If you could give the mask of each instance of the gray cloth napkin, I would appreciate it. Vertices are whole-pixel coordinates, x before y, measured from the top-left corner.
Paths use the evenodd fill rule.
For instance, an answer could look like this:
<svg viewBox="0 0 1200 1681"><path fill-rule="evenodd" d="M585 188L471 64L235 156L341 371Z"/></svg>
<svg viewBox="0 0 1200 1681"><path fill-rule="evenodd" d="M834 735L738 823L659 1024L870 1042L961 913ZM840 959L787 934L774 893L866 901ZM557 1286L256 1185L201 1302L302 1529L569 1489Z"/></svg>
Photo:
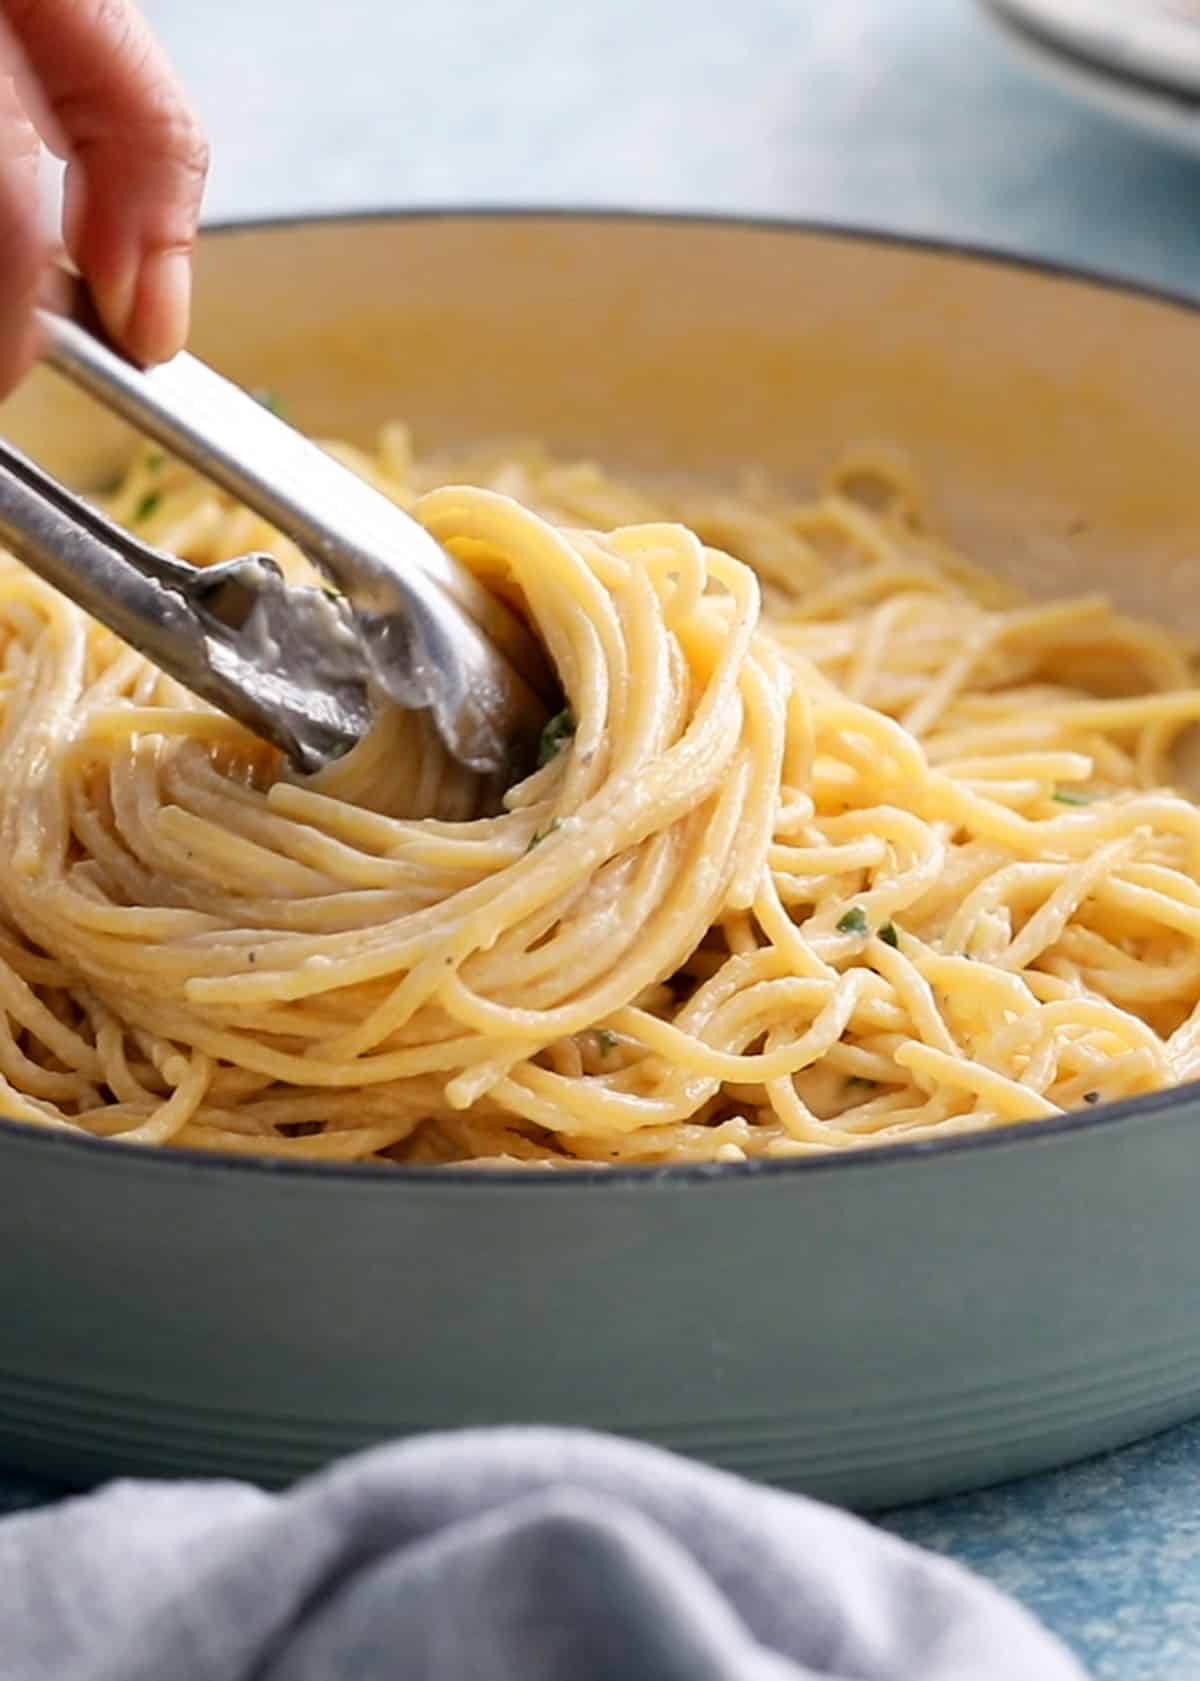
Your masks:
<svg viewBox="0 0 1200 1681"><path fill-rule="evenodd" d="M792 1681L815 1677L863 1681L1080 1681L1083 1671L1023 1610L960 1568L813 1501L757 1487L652 1448L582 1432L518 1429L435 1435L357 1455L277 1496L238 1483L116 1483L96 1494L0 1522L0 1672L6 1681L553 1681Z"/></svg>

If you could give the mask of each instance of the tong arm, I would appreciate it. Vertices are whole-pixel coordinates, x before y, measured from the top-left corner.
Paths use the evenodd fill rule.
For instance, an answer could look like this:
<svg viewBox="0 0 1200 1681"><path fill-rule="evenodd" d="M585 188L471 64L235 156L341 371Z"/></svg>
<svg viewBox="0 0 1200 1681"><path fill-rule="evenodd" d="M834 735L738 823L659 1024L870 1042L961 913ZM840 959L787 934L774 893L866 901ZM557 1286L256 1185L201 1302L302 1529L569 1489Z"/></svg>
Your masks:
<svg viewBox="0 0 1200 1681"><path fill-rule="evenodd" d="M274 560L266 555L245 556L210 568L198 568L145 544L63 486L8 443L0 439L0 541L36 573L187 688L281 748L302 770L313 771L348 750L370 727L367 666L350 605L314 589L288 589Z"/></svg>
<svg viewBox="0 0 1200 1681"><path fill-rule="evenodd" d="M76 288L69 314L41 314L48 363L266 519L293 540L350 601L375 686L403 708L429 707L447 746L462 763L483 774L506 773L510 781L530 768L557 686L536 640L512 610L486 590L409 515L231 382L186 352L151 370L137 368L104 341L82 292Z"/></svg>

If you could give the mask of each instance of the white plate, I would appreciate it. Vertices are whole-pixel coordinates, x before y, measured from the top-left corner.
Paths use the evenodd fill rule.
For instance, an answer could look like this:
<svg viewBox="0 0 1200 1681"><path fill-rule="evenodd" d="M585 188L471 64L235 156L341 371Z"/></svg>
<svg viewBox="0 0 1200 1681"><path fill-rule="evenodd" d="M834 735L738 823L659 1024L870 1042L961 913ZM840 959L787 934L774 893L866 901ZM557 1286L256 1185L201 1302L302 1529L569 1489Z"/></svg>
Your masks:
<svg viewBox="0 0 1200 1681"><path fill-rule="evenodd" d="M1195 0L1127 0L1128 17L1103 0L980 0L984 11L1022 62L1066 92L1113 117L1180 149L1200 154L1200 4Z"/></svg>
<svg viewBox="0 0 1200 1681"><path fill-rule="evenodd" d="M1200 93L1200 0L989 0L994 7L1056 46L1074 53L1115 74L1145 77L1187 92Z"/></svg>

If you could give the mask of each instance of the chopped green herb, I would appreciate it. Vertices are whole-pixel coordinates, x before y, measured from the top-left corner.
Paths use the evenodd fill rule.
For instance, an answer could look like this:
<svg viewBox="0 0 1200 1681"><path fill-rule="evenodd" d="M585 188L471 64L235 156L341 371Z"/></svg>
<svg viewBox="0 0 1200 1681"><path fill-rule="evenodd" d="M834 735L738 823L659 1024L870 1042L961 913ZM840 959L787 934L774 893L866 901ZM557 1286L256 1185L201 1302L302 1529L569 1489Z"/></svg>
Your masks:
<svg viewBox="0 0 1200 1681"><path fill-rule="evenodd" d="M865 935L869 933L869 928L865 913L860 907L855 906L848 910L840 919L837 924L837 931L847 934Z"/></svg>
<svg viewBox="0 0 1200 1681"><path fill-rule="evenodd" d="M545 830L535 831L531 839L527 850L531 850L551 834L562 828L562 821L557 817L552 820Z"/></svg>
<svg viewBox="0 0 1200 1681"><path fill-rule="evenodd" d="M159 471L165 463L165 456L161 451L149 450L144 457L144 465L148 471Z"/></svg>
<svg viewBox="0 0 1200 1681"><path fill-rule="evenodd" d="M1055 802L1070 806L1085 806L1091 803L1095 796L1088 793L1071 789L1057 789L1052 796Z"/></svg>
<svg viewBox="0 0 1200 1681"><path fill-rule="evenodd" d="M1089 1105L1094 1105L1100 1101L1100 1093L1094 1090L1083 1093L1083 1102Z"/></svg>
<svg viewBox="0 0 1200 1681"><path fill-rule="evenodd" d="M140 522L152 515L161 503L162 497L160 491L152 490L143 495L134 512L134 523Z"/></svg>
<svg viewBox="0 0 1200 1681"><path fill-rule="evenodd" d="M847 1082L848 1086L869 1089L876 1089L878 1082L872 1079L861 1076L850 1076Z"/></svg>
<svg viewBox="0 0 1200 1681"><path fill-rule="evenodd" d="M281 418L285 416L285 407L279 394L273 390L265 388L259 388L252 392L255 400L272 413Z"/></svg>
<svg viewBox="0 0 1200 1681"><path fill-rule="evenodd" d="M594 1034L600 1053L606 1056L612 1052L618 1045L618 1038L614 1033L605 1028L598 1028Z"/></svg>
<svg viewBox="0 0 1200 1681"><path fill-rule="evenodd" d="M327 598L332 601L339 602L346 599L345 592L337 589L329 585L322 583L320 587Z"/></svg>
<svg viewBox="0 0 1200 1681"><path fill-rule="evenodd" d="M538 764L540 769L555 758L561 750L565 741L574 737L576 724L570 708L564 708L547 722L542 732L539 745Z"/></svg>
<svg viewBox="0 0 1200 1681"><path fill-rule="evenodd" d="M878 929L878 937L886 944L894 948L898 948L898 933L893 923L889 920Z"/></svg>

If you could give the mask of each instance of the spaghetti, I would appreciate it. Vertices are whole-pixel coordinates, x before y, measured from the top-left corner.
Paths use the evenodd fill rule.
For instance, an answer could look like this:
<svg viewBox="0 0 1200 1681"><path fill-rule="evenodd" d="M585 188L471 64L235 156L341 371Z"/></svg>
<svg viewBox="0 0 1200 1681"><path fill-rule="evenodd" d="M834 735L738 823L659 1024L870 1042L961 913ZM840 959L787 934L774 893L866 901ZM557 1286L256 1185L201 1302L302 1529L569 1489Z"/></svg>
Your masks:
<svg viewBox="0 0 1200 1681"><path fill-rule="evenodd" d="M1188 650L1168 632L1118 616L1101 596L1034 605L972 567L930 531L921 498L903 468L869 454L847 459L819 499L798 505L767 485L647 490L522 449L416 465L403 429L387 428L375 456L341 451L534 623L558 669L569 707L546 727L542 766L493 810L420 721L392 718L340 764L307 783L10 559L0 561L0 1112L30 1124L143 1143L330 1161L627 1163L799 1156L1010 1125L1184 1081L1200 1072L1200 809L1169 788L1171 747L1200 713ZM201 565L264 547L297 579L306 563L273 532L180 465L142 447L109 504L147 538Z"/></svg>

